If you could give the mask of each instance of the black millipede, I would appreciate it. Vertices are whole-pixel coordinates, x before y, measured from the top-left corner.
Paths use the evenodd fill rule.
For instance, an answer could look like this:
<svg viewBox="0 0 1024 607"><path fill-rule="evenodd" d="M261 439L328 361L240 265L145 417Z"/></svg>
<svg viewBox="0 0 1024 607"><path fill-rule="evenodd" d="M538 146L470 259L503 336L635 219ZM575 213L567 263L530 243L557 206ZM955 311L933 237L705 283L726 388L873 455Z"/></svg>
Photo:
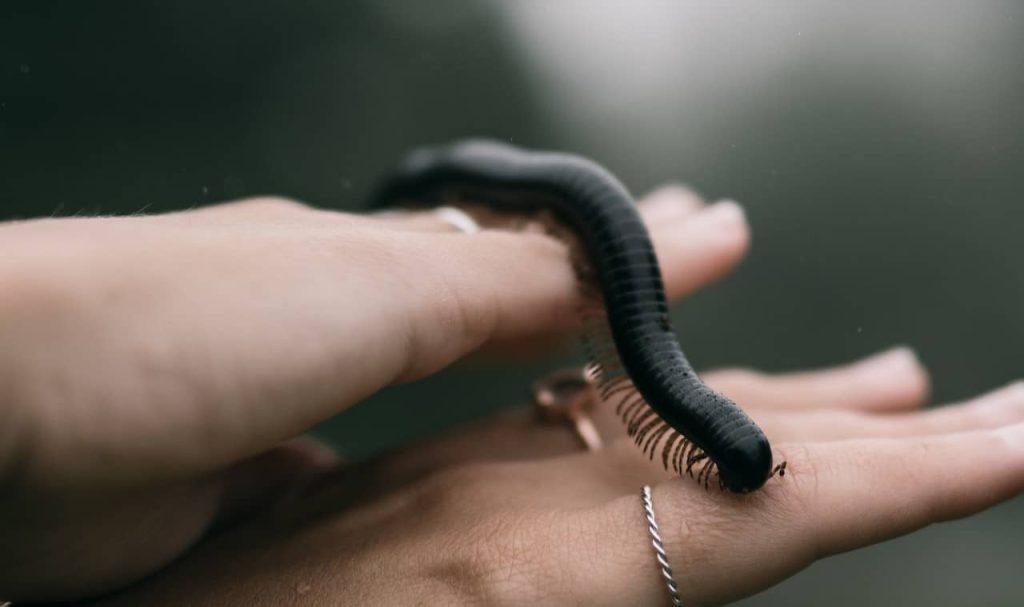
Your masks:
<svg viewBox="0 0 1024 607"><path fill-rule="evenodd" d="M714 475L722 488L741 493L757 490L774 474L785 474L785 463L773 467L772 449L764 433L739 406L703 383L686 358L671 327L660 269L650 237L629 191L608 170L585 158L565 153L529 151L498 142L471 140L445 146L414 149L377 191L371 203L374 208L393 205L452 205L518 215L542 214L552 218L544 223L553 233L569 242L585 300L592 303L587 312L592 372L604 401L617 400L616 410L634 441L651 459L660 450L663 465L678 474L688 474L706 487ZM610 334L613 347L599 337Z"/></svg>

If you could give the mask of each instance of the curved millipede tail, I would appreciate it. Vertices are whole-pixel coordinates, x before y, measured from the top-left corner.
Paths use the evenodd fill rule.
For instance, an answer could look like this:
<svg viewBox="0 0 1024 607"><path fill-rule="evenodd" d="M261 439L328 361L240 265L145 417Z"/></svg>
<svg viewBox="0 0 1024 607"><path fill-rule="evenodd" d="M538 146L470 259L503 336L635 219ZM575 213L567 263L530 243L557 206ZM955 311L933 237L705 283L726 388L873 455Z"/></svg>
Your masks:
<svg viewBox="0 0 1024 607"><path fill-rule="evenodd" d="M658 454L665 468L692 477L707 488L713 481L723 488L743 493L759 489L772 475L785 473L785 463L773 467L772 450L764 433L733 401L707 387L693 370L672 331L659 265L649 236L630 193L611 173L589 160L571 154L529 151L496 142L472 140L441 147L415 149L376 193L373 206L461 204L471 213L474 206L498 213L550 215L549 229L570 243L584 298L585 341L592 361L589 369L605 401L612 402L637 446L652 459Z"/></svg>

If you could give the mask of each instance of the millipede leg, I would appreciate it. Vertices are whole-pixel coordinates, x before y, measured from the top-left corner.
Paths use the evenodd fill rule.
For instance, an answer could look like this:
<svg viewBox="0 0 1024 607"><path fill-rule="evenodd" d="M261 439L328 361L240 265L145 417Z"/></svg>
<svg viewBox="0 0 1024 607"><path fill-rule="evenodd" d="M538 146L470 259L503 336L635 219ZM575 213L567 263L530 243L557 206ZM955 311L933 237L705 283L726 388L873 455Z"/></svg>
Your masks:
<svg viewBox="0 0 1024 607"><path fill-rule="evenodd" d="M601 389L601 395L604 400L607 400L616 395L635 389L631 381L626 377L621 377L611 381L607 385Z"/></svg>
<svg viewBox="0 0 1024 607"><path fill-rule="evenodd" d="M664 435L666 424L659 418L656 418L646 426L644 430L645 439L641 446L641 452L649 456L649 460L653 460L654 452L652 448Z"/></svg>
<svg viewBox="0 0 1024 607"><path fill-rule="evenodd" d="M656 431L653 432L643 447L643 452L648 454L649 460L653 461L654 456L657 450L656 448L659 442L666 434L670 430L669 426L659 419L658 421L659 425Z"/></svg>
<svg viewBox="0 0 1024 607"><path fill-rule="evenodd" d="M651 411L644 415L643 420L638 423L638 431L636 437L636 442L637 446L640 446L644 439L656 427L663 422Z"/></svg>
<svg viewBox="0 0 1024 607"><path fill-rule="evenodd" d="M681 439L681 437L676 431L670 431L669 439L667 438L662 448L662 460L663 466L666 470L670 470L670 464L672 453Z"/></svg>
<svg viewBox="0 0 1024 607"><path fill-rule="evenodd" d="M703 476L703 485L706 491L709 489L709 484L710 472L712 467L714 463L709 457L705 462L700 471L698 475L698 483L702 483L701 479Z"/></svg>
<svg viewBox="0 0 1024 607"><path fill-rule="evenodd" d="M684 474L683 463L684 454L687 453L692 444L690 440L680 435L681 440L678 442L673 455L673 468L676 474L681 476Z"/></svg>
<svg viewBox="0 0 1024 607"><path fill-rule="evenodd" d="M707 454L702 451L697 452L693 452L687 457L685 471L692 479L693 475L692 470L694 465L708 458Z"/></svg>
<svg viewBox="0 0 1024 607"><path fill-rule="evenodd" d="M768 477L771 478L777 475L780 477L784 477L786 472L787 465L787 461L783 461L775 466Z"/></svg>
<svg viewBox="0 0 1024 607"><path fill-rule="evenodd" d="M622 400L616 408L616 412L623 420L628 422L630 418L634 415L637 410L646 405L642 397L638 393L634 393L623 398Z"/></svg>
<svg viewBox="0 0 1024 607"><path fill-rule="evenodd" d="M628 424L627 433L634 438L634 442L638 447L643 438L640 434L641 428L646 432L647 425L645 425L657 416L649 409L645 407L640 407L633 420Z"/></svg>

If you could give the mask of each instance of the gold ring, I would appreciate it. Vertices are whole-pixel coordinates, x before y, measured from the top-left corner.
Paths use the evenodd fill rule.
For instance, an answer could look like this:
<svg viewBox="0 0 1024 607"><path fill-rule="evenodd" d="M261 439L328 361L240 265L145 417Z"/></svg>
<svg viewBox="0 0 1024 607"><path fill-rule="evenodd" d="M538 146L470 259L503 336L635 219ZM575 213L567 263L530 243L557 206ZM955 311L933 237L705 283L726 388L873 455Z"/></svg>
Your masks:
<svg viewBox="0 0 1024 607"><path fill-rule="evenodd" d="M472 234L479 232L482 228L477 221L470 215L466 212L458 208L450 206L442 206L434 209L432 212L438 219L463 233Z"/></svg>
<svg viewBox="0 0 1024 607"><path fill-rule="evenodd" d="M568 423L587 450L594 451L599 450L603 445L603 440L588 413L594 408L599 399L593 376L586 368L572 368L559 370L534 383L531 389L533 407L542 421L553 423Z"/></svg>

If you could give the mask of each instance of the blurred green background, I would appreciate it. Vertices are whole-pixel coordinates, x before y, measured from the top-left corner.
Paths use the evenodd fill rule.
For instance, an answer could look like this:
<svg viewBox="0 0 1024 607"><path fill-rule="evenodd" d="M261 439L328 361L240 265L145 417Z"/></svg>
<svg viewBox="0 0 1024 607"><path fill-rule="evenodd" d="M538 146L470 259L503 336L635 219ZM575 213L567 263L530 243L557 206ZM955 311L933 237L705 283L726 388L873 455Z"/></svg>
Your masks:
<svg viewBox="0 0 1024 607"><path fill-rule="evenodd" d="M838 363L899 343L912 344L933 372L935 402L953 402L1024 375L1024 263L1022 162L1024 158L1024 2L805 3L801 2L414 1L402 2L5 2L0 10L0 219L57 215L159 212L263 193L283 194L325 207L359 209L373 184L409 146L470 136L491 136L527 146L574 150L608 165L637 193L667 180L687 182L710 198L733 197L746 205L755 234L750 258L733 277L676 308L676 325L691 356L702 368L734 363L773 371ZM744 605L1024 605L1024 501L1020 499L981 515L820 563ZM528 382L563 356L554 352L550 358L510 368L459 368L419 384L391 389L320 428L346 453L358 457L522 401Z"/></svg>

